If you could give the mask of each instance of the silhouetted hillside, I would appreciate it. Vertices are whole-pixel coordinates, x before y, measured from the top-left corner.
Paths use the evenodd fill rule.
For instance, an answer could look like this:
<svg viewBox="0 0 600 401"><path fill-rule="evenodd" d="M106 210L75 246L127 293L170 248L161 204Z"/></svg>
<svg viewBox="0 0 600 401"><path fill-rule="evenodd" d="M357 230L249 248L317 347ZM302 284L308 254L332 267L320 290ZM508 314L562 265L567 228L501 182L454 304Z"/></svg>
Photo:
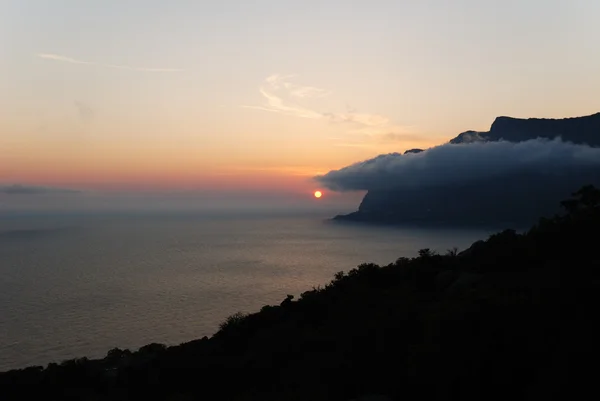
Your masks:
<svg viewBox="0 0 600 401"><path fill-rule="evenodd" d="M573 187L577 187L589 182L600 183L600 170L580 169L582 170L565 172L568 177L558 177L535 171L524 171L457 184L452 184L413 189L409 191L402 189L372 190L367 193L360 204L358 212L336 217L339 220L387 224L425 224L463 226L473 226L480 225L494 227L505 225L520 227L526 227L536 222L540 215L552 215L559 211L558 203L569 195Z"/></svg>
<svg viewBox="0 0 600 401"><path fill-rule="evenodd" d="M441 255L424 248L416 258L401 258L385 267L365 263L346 273L340 271L330 284L304 292L296 302L290 295L280 305L263 307L259 313L231 315L214 336L171 347L151 343L135 352L113 349L101 360L79 359L0 374L0 399L5 400L39 399L48 400L318 400L342 401L378 394L389 400L554 400L599 398L594 364L600 352L595 332L599 322L597 309L600 304L600 256L596 248L596 232L600 226L600 191L586 186L562 204L565 213L543 220L523 234L508 229L476 243L464 252L453 250Z"/></svg>
<svg viewBox="0 0 600 401"><path fill-rule="evenodd" d="M600 164L589 162L584 153L588 146L600 146L600 112L591 116L562 119L520 119L499 116L493 123L489 132L466 131L442 146L449 150L444 154L440 151L423 162L410 158L411 153L429 153L433 150L409 150L403 155L381 155L373 159L331 172L319 179L331 188L339 186L343 189L368 189L367 193L356 212L334 217L339 220L392 224L455 224L464 225L481 224L496 225L506 223L518 225L530 225L542 214L555 213L557 203L569 194L571 188L589 183L600 186ZM495 157L498 152L488 152L491 157L489 161L478 155L486 147L499 146L501 141L531 145L531 156L525 151L510 153L515 150L505 146L505 168L500 174L495 170L500 163ZM420 182L407 185L405 181L418 180L422 170L432 169L434 164L439 164L434 173L439 179L433 180L430 175ZM559 147L567 149L570 145L549 141L559 139L580 145L577 154L565 152L563 158ZM448 147L462 145L470 152L462 152ZM464 178L459 180L452 171L462 171ZM367 175L372 178L372 183L362 177ZM401 158L409 156L405 164ZM402 168L411 173L402 174Z"/></svg>

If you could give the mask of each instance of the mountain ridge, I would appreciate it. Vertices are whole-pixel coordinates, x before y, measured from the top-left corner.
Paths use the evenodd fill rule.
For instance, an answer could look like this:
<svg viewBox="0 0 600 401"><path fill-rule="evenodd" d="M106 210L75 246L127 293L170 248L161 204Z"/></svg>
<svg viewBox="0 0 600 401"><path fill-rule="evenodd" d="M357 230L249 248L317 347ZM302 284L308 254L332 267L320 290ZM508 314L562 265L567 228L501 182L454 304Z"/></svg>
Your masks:
<svg viewBox="0 0 600 401"><path fill-rule="evenodd" d="M575 188L588 183L600 185L600 170L583 167L562 172L558 175L547 174L543 171L516 171L500 176L489 177L459 185L442 185L403 190L393 188L368 190L356 212L335 216L333 220L394 224L414 224L494 225L499 224L527 225L533 223L540 213L552 213L556 211L555 205ZM530 118L526 119L502 116L496 118L487 132L475 131L465 131L448 142L453 145L465 145L474 143L507 141L517 143L541 138L551 140L559 138L564 141L592 147L600 147L600 112L586 116L559 119L541 118ZM421 152L410 150L403 155Z"/></svg>
<svg viewBox="0 0 600 401"><path fill-rule="evenodd" d="M489 131L465 131L449 141L452 145L480 141L486 142L504 140L512 142L520 142L531 139L542 138L551 139L559 137L566 141L595 147L600 146L600 112L589 115L578 117L570 117L558 119L552 118L519 118L507 116L497 116L492 124Z"/></svg>

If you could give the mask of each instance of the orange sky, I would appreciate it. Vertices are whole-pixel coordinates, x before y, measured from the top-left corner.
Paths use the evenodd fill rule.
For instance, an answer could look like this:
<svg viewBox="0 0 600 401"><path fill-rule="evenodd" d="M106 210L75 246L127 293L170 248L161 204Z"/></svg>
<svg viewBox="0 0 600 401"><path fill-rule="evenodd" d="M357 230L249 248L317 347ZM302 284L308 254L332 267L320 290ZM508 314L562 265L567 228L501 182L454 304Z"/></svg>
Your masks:
<svg viewBox="0 0 600 401"><path fill-rule="evenodd" d="M97 189L250 189L276 192L305 193L316 189L309 177L384 153L440 144L468 129L487 130L496 116L535 117L562 117L592 114L600 110L600 57L597 48L599 3L580 1L576 7L569 4L507 1L500 10L475 1L470 6L448 3L382 1L375 6L368 2L340 7L341 3L263 2L248 8L246 2L186 2L177 6L157 0L105 1L93 9L81 2L31 0L0 5L0 184L25 184Z"/></svg>
<svg viewBox="0 0 600 401"><path fill-rule="evenodd" d="M97 127L81 126L71 122L52 127L42 136L26 130L19 136L4 138L4 156L1 161L2 181L22 184L84 188L125 189L226 189L238 188L298 192L312 190L315 186L312 177L353 162L371 157L377 153L397 150L393 143L331 143L338 140L334 136L322 138L311 136L303 138L302 130L293 124L294 116L269 116L279 121L281 131L287 134L279 136L265 133L251 126L245 129L246 135L235 135L233 127L229 139L225 131L213 137L193 133L208 130L203 121L192 121L180 131L165 136L166 128L132 123L120 127L118 135L111 131L111 125L105 122ZM332 130L327 121L301 121L303 128L315 132ZM425 141L406 141L404 145L408 147L433 145ZM12 129L5 121L3 130ZM19 127L19 121L14 121L13 126ZM67 127L61 132L57 127ZM147 139L141 138L143 131Z"/></svg>

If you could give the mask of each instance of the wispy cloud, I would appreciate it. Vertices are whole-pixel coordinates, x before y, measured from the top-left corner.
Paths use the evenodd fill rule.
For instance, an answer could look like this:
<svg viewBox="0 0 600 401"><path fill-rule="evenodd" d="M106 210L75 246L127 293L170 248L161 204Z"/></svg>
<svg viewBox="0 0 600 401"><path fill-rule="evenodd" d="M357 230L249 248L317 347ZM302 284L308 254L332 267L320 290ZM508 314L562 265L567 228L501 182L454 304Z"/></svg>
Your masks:
<svg viewBox="0 0 600 401"><path fill-rule="evenodd" d="M325 113L324 116L328 118L331 122L342 123L352 123L357 124L363 126L375 127L379 127L388 125L390 120L387 117L375 114L370 114L351 112L346 113Z"/></svg>
<svg viewBox="0 0 600 401"><path fill-rule="evenodd" d="M331 94L331 92L325 90L320 88L308 86L298 86L291 84L287 83L286 88L290 90L290 94L295 97L302 98L318 98L325 97Z"/></svg>
<svg viewBox="0 0 600 401"><path fill-rule="evenodd" d="M296 76L294 75L283 75L275 74L266 78L264 83L259 90L261 94L266 101L268 105L260 106L254 106L244 105L243 107L284 114L303 118L318 119L323 117L322 113L316 111L306 107L301 106L288 99L291 97L303 98L316 97L323 97L330 93L319 88L297 85L288 81Z"/></svg>
<svg viewBox="0 0 600 401"><path fill-rule="evenodd" d="M274 89L279 89L286 82L297 77L297 75L295 74L282 75L280 74L272 74L272 75L268 77L265 79L265 83L272 87Z"/></svg>
<svg viewBox="0 0 600 401"><path fill-rule="evenodd" d="M414 132L412 127L407 125L403 126L393 123L388 117L378 114L361 113L354 110L350 110L344 113L325 113L324 116L332 123L348 125L348 130L344 139L345 142L336 144L336 146L369 147L378 147L384 144L397 143L406 145L411 148L417 144L429 142L428 139Z"/></svg>
<svg viewBox="0 0 600 401"><path fill-rule="evenodd" d="M66 62L76 64L97 64L95 63L86 61L78 60L72 58L54 54L42 53L40 53L36 55L40 58L58 61Z"/></svg>
<svg viewBox="0 0 600 401"><path fill-rule="evenodd" d="M185 70L176 68L158 68L138 67L125 65L111 64L101 63L90 61L81 60L65 56L55 54L47 53L38 53L37 57L44 59L75 64L101 66L101 67L133 71L148 72L181 72Z"/></svg>
<svg viewBox="0 0 600 401"><path fill-rule="evenodd" d="M265 79L265 83L269 85L274 90L285 89L290 96L300 98L320 98L328 96L333 92L318 87L301 85L292 82L290 81L298 76L294 74L284 75L274 74Z"/></svg>
<svg viewBox="0 0 600 401"><path fill-rule="evenodd" d="M298 103L305 103L312 99L317 99L332 95L331 91L313 86L301 85L292 81L298 77L294 74L273 74L265 79L265 80L258 90L267 104L259 105L245 105L241 107L305 118L327 120L332 123L347 125L348 129L341 143L335 144L337 146L372 146L377 143L402 142L409 142L413 143L425 140L410 132L410 127L394 124L388 117L378 114L360 112L348 106L346 112L324 112Z"/></svg>

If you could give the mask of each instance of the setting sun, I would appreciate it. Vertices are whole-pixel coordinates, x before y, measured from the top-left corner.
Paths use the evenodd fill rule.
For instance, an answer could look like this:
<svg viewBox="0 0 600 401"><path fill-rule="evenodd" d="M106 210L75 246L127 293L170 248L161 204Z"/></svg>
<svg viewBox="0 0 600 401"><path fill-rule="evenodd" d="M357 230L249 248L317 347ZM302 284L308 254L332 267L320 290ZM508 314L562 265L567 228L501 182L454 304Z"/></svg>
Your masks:
<svg viewBox="0 0 600 401"><path fill-rule="evenodd" d="M321 198L322 196L323 195L321 191L315 191L314 193L314 197L317 198Z"/></svg>

